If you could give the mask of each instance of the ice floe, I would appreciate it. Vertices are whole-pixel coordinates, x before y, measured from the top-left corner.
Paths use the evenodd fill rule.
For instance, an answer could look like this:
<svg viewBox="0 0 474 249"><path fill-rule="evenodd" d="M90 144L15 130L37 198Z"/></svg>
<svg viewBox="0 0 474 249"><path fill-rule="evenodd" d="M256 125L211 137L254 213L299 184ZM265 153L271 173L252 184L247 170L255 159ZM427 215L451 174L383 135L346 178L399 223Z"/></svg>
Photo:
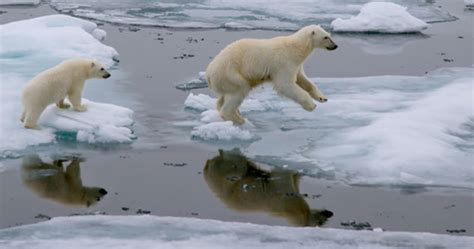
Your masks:
<svg viewBox="0 0 474 249"><path fill-rule="evenodd" d="M230 248L234 249L255 248L269 249L306 248L344 249L355 248L393 249L406 248L449 248L468 249L474 242L474 238L466 236L439 235L430 233L357 231L340 229L306 228L259 225L245 223L229 222L191 218L160 217L146 215L140 216L82 216L54 218L45 222L0 230L0 246L11 249L29 248L44 249L55 248L86 249L93 248L112 249L143 248L205 248L209 249L218 248Z"/></svg>
<svg viewBox="0 0 474 249"><path fill-rule="evenodd" d="M178 28L218 28L241 29L294 30L310 24L320 24L326 27L336 18L348 18L358 13L362 6L372 0L342 0L338 1L322 0L296 0L292 1L280 0L272 0L271 5L265 0L205 0L201 1L189 0L183 0L178 2L168 3L158 0L121 0L110 2L106 2L94 0L51 0L50 4L59 11L77 16L115 23ZM409 12L416 17L426 22L452 21L456 19L445 11L439 9L431 0L389 0L407 7Z"/></svg>
<svg viewBox="0 0 474 249"><path fill-rule="evenodd" d="M37 5L43 0L3 0L0 2L0 6L3 5Z"/></svg>
<svg viewBox="0 0 474 249"><path fill-rule="evenodd" d="M466 7L470 8L474 8L474 0L464 0L464 3Z"/></svg>
<svg viewBox="0 0 474 249"><path fill-rule="evenodd" d="M347 19L337 18L330 24L334 32L364 32L387 33L415 33L420 32L428 27L427 23L411 15L407 10L407 8L390 2L371 2L364 5L361 9L358 15Z"/></svg>
<svg viewBox="0 0 474 249"><path fill-rule="evenodd" d="M473 101L474 68L443 68L430 73L425 76L379 76L356 78L314 78L329 99L327 103L319 104L314 112L306 112L298 105L277 95L270 86L264 86L254 90L244 102L241 109L243 114L252 124L239 127L221 125L222 121L214 108L216 99L204 94L190 94L185 102L187 119L177 123L180 133L188 131L187 136L197 137L202 136L207 142L219 143L220 134L226 134L224 128L240 131L224 138L229 147L239 146L246 155L257 161L276 166L286 165L302 171L306 174L345 182L350 184L433 187L449 187L474 188L473 181L474 177L471 166L474 140L472 135L474 124ZM195 133L203 127L212 127L212 123L220 129L205 129L205 133ZM241 140L246 140L248 144L242 145ZM251 136L258 139L249 140Z"/></svg>
<svg viewBox="0 0 474 249"><path fill-rule="evenodd" d="M40 119L41 130L26 130L20 121L21 107L20 95L24 84L38 73L51 67L66 59L74 57L87 57L97 59L108 67L112 66L118 58L118 53L111 47L104 45L99 41L105 38L105 31L98 29L95 23L77 18L63 15L52 15L9 23L0 26L0 32L2 36L0 46L0 82L2 91L0 93L0 117L0 141L0 158L20 156L24 150L33 146L52 144L64 137L86 143L105 143L132 142L134 137L130 128L133 122L131 110L122 107L85 100L90 110L81 114L70 110L60 110L53 105L49 106ZM86 90L94 88L94 84L99 84L92 80L87 83Z"/></svg>

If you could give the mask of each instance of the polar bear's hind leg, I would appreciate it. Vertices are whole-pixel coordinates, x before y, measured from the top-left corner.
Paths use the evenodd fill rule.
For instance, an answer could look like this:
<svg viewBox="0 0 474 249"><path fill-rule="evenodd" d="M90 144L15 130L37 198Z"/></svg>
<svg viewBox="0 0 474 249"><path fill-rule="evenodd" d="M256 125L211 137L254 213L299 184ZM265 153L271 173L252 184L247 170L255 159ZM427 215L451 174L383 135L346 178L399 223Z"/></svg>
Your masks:
<svg viewBox="0 0 474 249"><path fill-rule="evenodd" d="M223 95L219 97L216 103L216 107L217 111L220 111L221 110L225 100L225 95Z"/></svg>

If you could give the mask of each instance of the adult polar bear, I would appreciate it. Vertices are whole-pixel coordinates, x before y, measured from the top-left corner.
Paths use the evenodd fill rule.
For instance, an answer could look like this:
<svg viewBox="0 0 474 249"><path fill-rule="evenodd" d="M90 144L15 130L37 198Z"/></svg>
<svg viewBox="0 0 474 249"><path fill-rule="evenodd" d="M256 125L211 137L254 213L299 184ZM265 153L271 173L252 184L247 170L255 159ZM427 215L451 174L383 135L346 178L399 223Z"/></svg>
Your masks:
<svg viewBox="0 0 474 249"><path fill-rule="evenodd" d="M329 33L317 25L310 25L303 28L291 35L278 37L270 39L243 39L230 44L219 53L209 65L206 71L206 77L210 88L221 96L217 100L216 107L223 119L232 121L236 124L243 124L246 120L240 116L239 107L251 89L266 81L271 81L275 89L278 93L291 99L300 104L305 110L310 111L314 110L316 106L312 99L325 103L327 99L317 86L312 83L304 73L303 64L306 58L317 48L332 50L337 48Z"/></svg>
<svg viewBox="0 0 474 249"><path fill-rule="evenodd" d="M97 78L107 78L111 75L106 71L101 63L92 59L71 59L64 61L58 65L43 72L36 76L28 82L23 90L22 95L23 112L21 118L25 128L34 129L37 125L37 121L44 110L49 104L55 103L60 108L69 108L69 105L64 102L66 95L76 111L82 112L87 110L86 106L81 104L82 94L86 79Z"/></svg>

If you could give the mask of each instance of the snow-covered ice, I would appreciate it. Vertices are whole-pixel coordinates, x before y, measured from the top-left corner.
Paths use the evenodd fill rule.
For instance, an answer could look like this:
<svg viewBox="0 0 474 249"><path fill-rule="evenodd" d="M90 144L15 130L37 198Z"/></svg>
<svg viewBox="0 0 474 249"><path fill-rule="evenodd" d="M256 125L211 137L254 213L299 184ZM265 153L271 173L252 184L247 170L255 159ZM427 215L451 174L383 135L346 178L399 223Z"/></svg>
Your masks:
<svg viewBox="0 0 474 249"><path fill-rule="evenodd" d="M291 248L312 249L316 248L335 249L363 248L372 249L406 249L433 248L446 249L450 248L465 249L470 248L474 242L474 238L466 236L460 236L440 235L427 233L358 231L338 229L306 228L259 225L245 223L229 222L191 218L160 217L147 215L139 216L98 216L89 216L62 217L39 223L0 230L0 247L12 249L29 248L41 249L58 248L80 249L99 248L105 249L152 248L166 249L171 248L227 248L238 249L242 248L283 249Z"/></svg>
<svg viewBox="0 0 474 249"><path fill-rule="evenodd" d="M272 0L270 5L267 0L184 0L169 2L164 2L160 0L123 0L109 1L85 0L51 0L50 4L60 11L77 16L96 19L103 21L117 23L179 28L214 28L247 29L290 30L296 30L301 27L311 24L320 24L327 28L335 18L348 18L358 13L362 6L373 0L294 0L290 1L284 0ZM409 12L416 17L426 22L454 21L456 19L445 11L440 9L430 0L390 0L386 2L393 2L407 7Z"/></svg>
<svg viewBox="0 0 474 249"><path fill-rule="evenodd" d="M306 112L298 105L277 95L269 85L254 90L244 102L241 109L243 114L253 125L238 126L239 132L232 137L226 136L226 142L230 148L234 139L234 146L240 146L243 152L254 160L276 166L288 165L293 168L301 170L306 174L356 184L430 187L449 187L474 188L474 177L471 166L474 140L472 135L474 124L473 101L474 68L442 68L423 76L379 76L356 78L313 78L329 99L328 103L319 104L314 112ZM189 94L185 106L186 119L177 123L180 133L188 131L187 136L200 136L194 132L202 128L222 123L214 107L216 99L204 94ZM205 137L212 137L218 141L206 141L218 143L219 134L226 134L222 125L217 129L206 129ZM240 130L248 131L256 140L247 140L250 136ZM249 142L242 147L242 140ZM238 127L228 126L229 130Z"/></svg>
<svg viewBox="0 0 474 249"><path fill-rule="evenodd" d="M330 24L334 32L365 32L388 33L415 33L420 32L428 27L427 23L411 15L407 10L407 8L390 2L371 2L366 4L361 8L360 13L356 16L351 17L347 19L337 18Z"/></svg>
<svg viewBox="0 0 474 249"><path fill-rule="evenodd" d="M78 113L71 110L60 110L53 105L49 106L40 119L41 130L28 130L23 128L22 124L19 120L22 108L20 98L23 85L37 74L59 63L65 59L76 57L96 58L108 67L112 66L118 58L118 53L111 47L105 45L98 41L105 38L105 31L98 29L95 23L73 17L62 15L53 15L4 24L0 26L1 39L0 48L0 82L2 91L0 93L0 117L0 158L20 156L24 150L33 146L53 144L67 133L69 138L74 137L78 141L92 143L131 142L134 136L129 128L133 123L131 110L110 104L105 104L84 100L90 109L84 113ZM86 86L86 92L93 89L95 84L104 84L91 79Z"/></svg>

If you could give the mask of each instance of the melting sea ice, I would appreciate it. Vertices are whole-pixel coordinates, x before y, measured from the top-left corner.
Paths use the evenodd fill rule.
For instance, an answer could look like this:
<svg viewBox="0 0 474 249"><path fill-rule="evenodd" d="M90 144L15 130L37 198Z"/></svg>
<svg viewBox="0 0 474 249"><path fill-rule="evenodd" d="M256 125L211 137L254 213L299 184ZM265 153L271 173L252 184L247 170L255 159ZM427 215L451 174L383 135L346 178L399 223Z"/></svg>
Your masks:
<svg viewBox="0 0 474 249"><path fill-rule="evenodd" d="M181 1L145 0L122 0L114 1L80 0L51 0L51 5L63 13L69 13L76 16L117 23L179 28L220 28L245 29L294 30L309 24L320 24L327 27L336 18L348 18L357 14L363 5L372 1L366 0L297 0L293 1L277 0L268 1L264 0L188 0ZM439 9L429 0L391 0L391 2L407 7L409 12L416 17L428 23L450 21L457 19L448 13Z"/></svg>
<svg viewBox="0 0 474 249"><path fill-rule="evenodd" d="M362 248L393 249L400 248L457 248L461 249L469 248L474 242L472 237L441 235L426 233L354 231L338 229L302 228L283 227L187 218L158 217L145 215L146 216L86 216L57 218L41 223L0 230L0 245L13 249L20 248L34 248L38 249L61 248L77 249L82 248L124 248L205 248L209 249L218 248L267 248L271 249L288 248L325 248L329 249Z"/></svg>
<svg viewBox="0 0 474 249"><path fill-rule="evenodd" d="M459 187L473 189L474 177L471 164L474 150L474 118L472 97L474 93L473 68L441 68L422 77L406 76L378 76L358 78L314 78L329 99L327 103L319 104L315 111L307 112L296 104L279 96L267 85L254 90L241 106L241 112L250 122L239 128L222 121L214 109L215 99L207 95L190 93L184 104L187 117L175 123L178 132L186 132L192 139L222 147L242 147L247 156L270 165L295 168L308 175L341 181L351 184L405 186ZM194 80L192 84L198 84L199 80Z"/></svg>

